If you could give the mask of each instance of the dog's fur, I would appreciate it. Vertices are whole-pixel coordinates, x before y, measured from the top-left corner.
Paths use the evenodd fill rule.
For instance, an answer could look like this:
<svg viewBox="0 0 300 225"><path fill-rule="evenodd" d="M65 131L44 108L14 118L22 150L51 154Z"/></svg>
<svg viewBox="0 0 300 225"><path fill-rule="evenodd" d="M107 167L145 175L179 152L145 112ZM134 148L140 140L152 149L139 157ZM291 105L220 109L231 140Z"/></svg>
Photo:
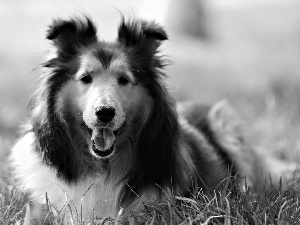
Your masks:
<svg viewBox="0 0 300 225"><path fill-rule="evenodd" d="M30 105L31 117L27 124L23 137L17 142L12 151L12 163L16 177L20 182L21 187L31 193L32 205L46 204L52 206L52 212L66 222L80 215L85 221L96 217L110 217L117 218L118 214L126 215L131 211L142 210L144 204L152 204L162 200L165 191L170 190L175 194L187 195L196 184L205 191L210 192L219 187L230 171L232 175L247 175L250 180L255 178L253 168L264 168L256 166L249 167L260 163L252 149L243 138L236 115L226 103L222 102L212 106L192 104L179 105L177 111L173 100L169 95L162 80L165 63L158 50L162 41L167 40L167 36L162 27L155 23L142 20L122 21L119 27L117 40L113 43L98 41L94 25L88 17L65 20L55 20L48 30L47 39L51 40L56 51L42 66L45 71L42 76L37 90ZM103 116L98 114L104 108L114 109L114 114L109 122L102 122ZM26 217L31 224L40 219L35 207Z"/></svg>

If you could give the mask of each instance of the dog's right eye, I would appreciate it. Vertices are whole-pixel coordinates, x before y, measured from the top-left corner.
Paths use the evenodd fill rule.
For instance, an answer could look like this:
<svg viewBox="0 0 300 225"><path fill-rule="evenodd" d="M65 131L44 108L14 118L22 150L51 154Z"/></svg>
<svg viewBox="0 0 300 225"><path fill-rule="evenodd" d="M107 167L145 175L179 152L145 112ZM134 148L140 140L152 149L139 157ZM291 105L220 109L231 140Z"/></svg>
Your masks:
<svg viewBox="0 0 300 225"><path fill-rule="evenodd" d="M80 80L82 83L87 84L92 83L92 77L90 75L86 75L82 77L81 76Z"/></svg>

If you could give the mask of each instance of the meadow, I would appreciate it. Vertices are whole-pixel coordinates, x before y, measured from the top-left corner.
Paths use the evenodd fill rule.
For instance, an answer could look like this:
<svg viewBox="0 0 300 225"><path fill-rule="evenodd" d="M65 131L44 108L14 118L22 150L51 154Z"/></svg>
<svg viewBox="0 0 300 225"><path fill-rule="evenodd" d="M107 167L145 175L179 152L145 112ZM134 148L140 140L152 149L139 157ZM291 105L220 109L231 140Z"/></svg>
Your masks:
<svg viewBox="0 0 300 225"><path fill-rule="evenodd" d="M207 34L205 38L180 33L167 22L172 20L172 15L167 16L165 27L169 34L169 41L162 48L173 63L167 69L168 77L166 81L170 91L178 101L192 100L206 103L227 99L240 115L246 137L255 146L259 146L270 154L287 161L300 163L300 99L300 2L290 0L285 2L277 1L259 4L232 6L208 5L205 25ZM115 35L119 16L118 12L107 4L76 2L70 0L62 2L57 0L38 3L32 0L20 1L0 1L0 26L2 31L0 45L0 220L0 224L14 224L22 221L27 195L16 189L10 175L10 169L6 161L9 150L18 137L19 126L27 116L27 105L38 75L36 68L45 55L47 45L44 39L47 26L55 15L63 16L82 11L88 12L97 22L101 36L110 38ZM225 187L223 191L210 195L205 194L198 190L193 190L192 198L184 198L180 196L170 196L170 200L145 213L131 216L128 223L138 222L152 224L300 224L300 201L299 182L296 175L289 185L279 185L269 188L262 187L258 190L243 191ZM108 224L117 222L109 218L98 218L94 224ZM123 5L127 7L136 1L132 0ZM72 221L76 224L84 224L84 221ZM135 8L129 8L130 13Z"/></svg>

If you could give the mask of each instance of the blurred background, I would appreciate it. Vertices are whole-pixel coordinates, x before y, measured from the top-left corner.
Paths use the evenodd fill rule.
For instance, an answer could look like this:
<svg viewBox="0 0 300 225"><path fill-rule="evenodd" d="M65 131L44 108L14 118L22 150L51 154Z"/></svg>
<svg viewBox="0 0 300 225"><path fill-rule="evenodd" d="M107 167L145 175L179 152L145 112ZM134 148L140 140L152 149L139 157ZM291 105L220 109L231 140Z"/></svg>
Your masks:
<svg viewBox="0 0 300 225"><path fill-rule="evenodd" d="M163 25L169 34L169 40L161 48L173 63L167 69L168 77L166 81L169 89L178 101L192 100L204 102L212 102L227 99L240 115L244 125L246 134L255 145L260 145L281 158L300 162L299 124L300 100L300 1L296 0L118 0L63 1L55 0L36 1L32 0L0 0L0 7L0 159L0 166L5 167L4 159L18 135L19 126L26 117L29 97L36 87L36 82L39 71L35 69L46 55L49 44L45 39L46 30L52 19L57 17L66 18L71 15L83 12L92 17L98 26L98 35L100 39L115 40L121 11L126 17L139 16L148 19L154 19Z"/></svg>

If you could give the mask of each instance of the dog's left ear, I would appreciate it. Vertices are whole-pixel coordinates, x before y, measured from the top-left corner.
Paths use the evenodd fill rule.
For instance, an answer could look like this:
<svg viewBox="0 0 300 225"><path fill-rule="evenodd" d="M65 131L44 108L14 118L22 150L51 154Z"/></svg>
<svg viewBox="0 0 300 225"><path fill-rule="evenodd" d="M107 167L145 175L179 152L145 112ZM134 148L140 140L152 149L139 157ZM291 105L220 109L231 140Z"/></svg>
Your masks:
<svg viewBox="0 0 300 225"><path fill-rule="evenodd" d="M161 26L156 23L152 21L139 20L129 21L125 22L125 19L123 18L118 31L118 41L121 43L125 44L126 47L129 47L134 46L140 43L144 42L157 43L157 47L159 46L158 42L163 41L168 39L167 35L165 31Z"/></svg>
<svg viewBox="0 0 300 225"><path fill-rule="evenodd" d="M50 25L47 33L46 38L53 41L54 45L57 49L59 54L67 56L72 56L76 54L81 47L85 47L97 41L97 37L96 35L97 31L95 26L89 18L85 16L85 17L81 18L77 18L68 20L61 20L61 19L53 21L52 25Z"/></svg>

